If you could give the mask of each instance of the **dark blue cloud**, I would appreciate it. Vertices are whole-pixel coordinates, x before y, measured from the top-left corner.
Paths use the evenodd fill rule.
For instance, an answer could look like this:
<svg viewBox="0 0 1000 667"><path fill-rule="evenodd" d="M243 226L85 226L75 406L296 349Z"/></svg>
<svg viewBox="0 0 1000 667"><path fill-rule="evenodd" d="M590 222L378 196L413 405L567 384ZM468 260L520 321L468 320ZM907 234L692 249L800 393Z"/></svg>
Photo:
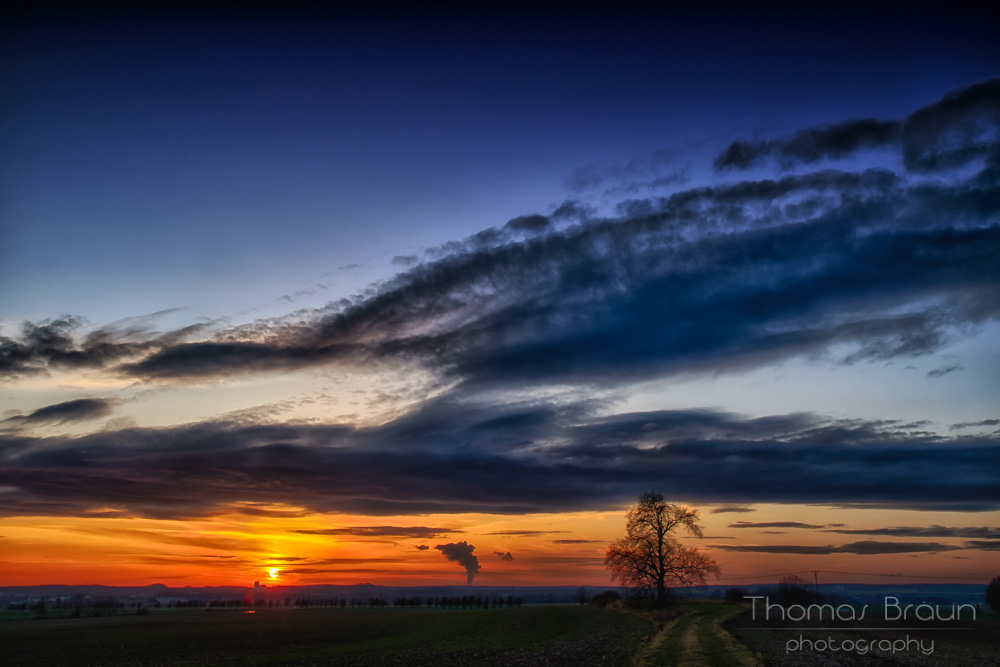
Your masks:
<svg viewBox="0 0 1000 667"><path fill-rule="evenodd" d="M238 373L279 371L380 361L409 361L468 388L503 385L531 386L572 383L606 386L677 374L727 372L838 349L843 363L924 355L1000 316L1000 267L1000 156L997 134L1000 81L991 81L956 92L906 118L899 132L875 121L854 121L793 136L780 150L806 163L821 155L837 155L884 140L902 152L909 170L819 171L684 190L669 196L621 203L621 217L555 225L563 217L524 216L429 252L428 259L359 297L289 321L264 321L194 341L198 328L156 335L107 330L80 340L72 335L77 323L69 318L26 327L20 338L0 339L0 372L10 375L60 366L109 367L135 379L183 381ZM913 179L913 171L934 171L935 180Z"/></svg>
<svg viewBox="0 0 1000 667"><path fill-rule="evenodd" d="M892 148L901 152L906 170L918 173L939 172L965 166L977 159L997 160L996 128L1000 123L1000 79L992 79L950 93L937 102L916 111L901 121L868 119L852 120L822 127L801 130L786 138L753 141L739 140L732 143L714 162L716 169L746 169L774 158L785 169L817 162L823 159L839 159L863 149Z"/></svg>
<svg viewBox="0 0 1000 667"><path fill-rule="evenodd" d="M802 163L814 163L826 158L838 159L865 148L878 148L899 143L902 123L891 121L881 121L873 119L864 119L845 122L819 128L801 130L786 139L750 142L741 140L733 142L714 162L715 169L722 170L729 168L744 169L757 165L769 157L776 157L784 167L789 168Z"/></svg>
<svg viewBox="0 0 1000 667"><path fill-rule="evenodd" d="M132 357L139 357L178 345L187 338L196 335L207 328L207 324L196 324L165 333L152 332L138 317L139 324L126 322L116 326L101 327L79 337L75 333L85 325L82 318L65 316L42 322L27 322L22 325L20 335L16 338L0 336L0 379L44 372L49 369L99 369Z"/></svg>
<svg viewBox="0 0 1000 667"><path fill-rule="evenodd" d="M662 488L675 497L702 504L809 503L826 505L972 511L1000 508L1000 443L994 438L914 436L909 424L834 420L796 414L762 420L706 411L622 415L614 420L590 416L586 407L540 410L547 418L503 421L504 405L436 402L387 425L369 428L311 425L257 426L207 423L171 428L108 431L77 437L0 436L0 487L5 487L0 512L10 515L53 514L79 515L94 509L117 509L127 514L160 517L202 516L222 509L239 512L239 503L286 503L321 512L352 512L382 515L477 512L514 514L596 509L628 504L643 490ZM655 425L649 430L608 428L610 423ZM407 531L376 526L349 531Z"/></svg>
<svg viewBox="0 0 1000 667"><path fill-rule="evenodd" d="M458 254L401 275L383 292L270 342L191 343L165 349L123 369L137 377L199 377L213 374L295 368L346 360L409 358L471 383L495 382L546 383L577 380L613 383L678 372L714 372L754 366L847 344L855 350L845 361L925 354L942 346L958 323L974 324L997 317L1000 305L993 295L999 272L992 259L1000 248L1000 231L973 197L948 203L947 212L907 199L904 186L884 184L891 176L827 174L694 192L663 202L664 212L655 216L597 223L572 231L481 251ZM787 219L796 212L774 199L816 191L834 181L835 203L821 197L807 221ZM746 211L720 204L728 198L769 201L787 224L740 218ZM748 229L717 235L691 231L692 227L722 229L735 225ZM946 215L946 226L926 224L930 215ZM922 188L919 199L930 200L937 194ZM679 224L687 210L695 222Z"/></svg>

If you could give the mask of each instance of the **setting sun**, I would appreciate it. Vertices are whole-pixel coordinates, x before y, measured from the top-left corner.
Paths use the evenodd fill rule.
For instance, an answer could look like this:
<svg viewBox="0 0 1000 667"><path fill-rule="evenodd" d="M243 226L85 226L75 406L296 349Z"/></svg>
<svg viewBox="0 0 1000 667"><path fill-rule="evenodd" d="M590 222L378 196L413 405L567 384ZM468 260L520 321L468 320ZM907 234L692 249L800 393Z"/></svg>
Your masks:
<svg viewBox="0 0 1000 667"><path fill-rule="evenodd" d="M273 579L276 579L278 576L279 568L273 567L268 569L268 576Z"/></svg>

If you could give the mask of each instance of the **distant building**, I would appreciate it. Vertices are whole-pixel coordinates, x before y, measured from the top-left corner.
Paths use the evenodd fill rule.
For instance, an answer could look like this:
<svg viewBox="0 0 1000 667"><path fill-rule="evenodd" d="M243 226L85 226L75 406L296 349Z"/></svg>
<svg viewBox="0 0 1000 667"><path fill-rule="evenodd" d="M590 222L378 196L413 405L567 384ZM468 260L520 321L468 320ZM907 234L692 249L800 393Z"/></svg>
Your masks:
<svg viewBox="0 0 1000 667"><path fill-rule="evenodd" d="M261 585L259 581L254 581L254 584L252 596L252 601L255 603L264 600L266 596L267 585Z"/></svg>

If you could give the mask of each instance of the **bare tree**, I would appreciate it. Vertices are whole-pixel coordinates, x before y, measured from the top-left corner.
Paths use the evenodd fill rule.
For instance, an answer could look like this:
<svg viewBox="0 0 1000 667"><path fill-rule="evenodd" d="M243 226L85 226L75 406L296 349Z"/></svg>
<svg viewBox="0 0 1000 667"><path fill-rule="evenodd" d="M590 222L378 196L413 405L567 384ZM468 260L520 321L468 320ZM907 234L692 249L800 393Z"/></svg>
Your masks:
<svg viewBox="0 0 1000 667"><path fill-rule="evenodd" d="M722 569L710 557L694 548L682 545L672 531L681 527L697 538L703 537L697 510L665 502L663 495L655 492L641 494L638 503L629 509L626 524L626 536L609 546L604 561L614 580L627 587L655 592L656 605L661 606L667 603L668 588L673 586L704 584L708 574L720 575Z"/></svg>

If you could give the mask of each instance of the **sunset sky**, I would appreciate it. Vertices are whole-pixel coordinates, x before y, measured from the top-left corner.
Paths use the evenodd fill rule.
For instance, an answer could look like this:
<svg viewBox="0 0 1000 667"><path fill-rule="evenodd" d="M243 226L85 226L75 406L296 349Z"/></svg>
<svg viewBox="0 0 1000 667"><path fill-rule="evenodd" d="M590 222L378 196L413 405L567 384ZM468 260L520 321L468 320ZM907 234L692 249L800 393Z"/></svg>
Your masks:
<svg viewBox="0 0 1000 667"><path fill-rule="evenodd" d="M475 15L24 15L2 27L0 156L0 584L248 585L257 579L281 583L465 584L469 573L454 554L473 545L479 585L610 585L603 552L624 530L624 512L643 490L701 509L706 538L691 541L722 564L722 584L764 583L816 569L825 582L989 582L1000 541L1000 56L990 22L971 10L940 16Z"/></svg>

